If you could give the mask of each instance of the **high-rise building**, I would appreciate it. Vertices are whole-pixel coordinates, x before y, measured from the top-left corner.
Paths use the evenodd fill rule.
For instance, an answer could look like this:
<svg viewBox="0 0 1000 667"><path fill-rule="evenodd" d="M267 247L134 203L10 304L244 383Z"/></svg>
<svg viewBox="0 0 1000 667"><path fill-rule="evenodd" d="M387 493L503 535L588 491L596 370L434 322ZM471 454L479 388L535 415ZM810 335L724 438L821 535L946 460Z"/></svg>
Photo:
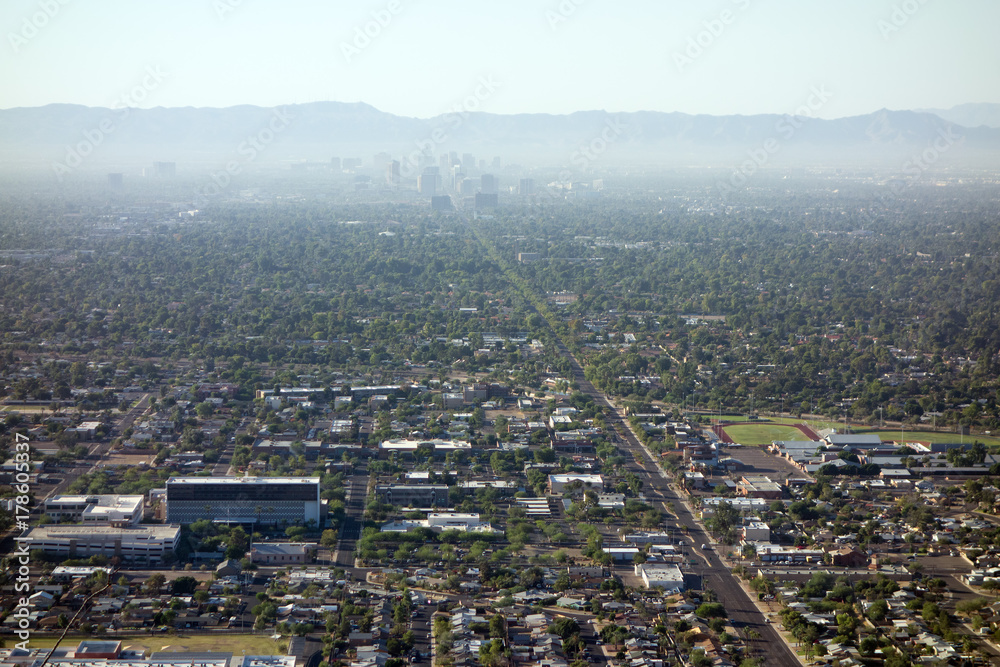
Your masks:
<svg viewBox="0 0 1000 667"><path fill-rule="evenodd" d="M476 210L494 209L498 207L498 195L495 193L484 193L480 192L475 194L474 205Z"/></svg>
<svg viewBox="0 0 1000 667"><path fill-rule="evenodd" d="M332 157L330 163L330 169L337 171L341 170L341 158L337 157Z"/></svg>
<svg viewBox="0 0 1000 667"><path fill-rule="evenodd" d="M500 156L495 156L492 161L492 169L499 172L502 167L502 162Z"/></svg>
<svg viewBox="0 0 1000 667"><path fill-rule="evenodd" d="M531 195L535 194L535 184L533 179L529 178L522 178L519 182L518 191L519 195Z"/></svg>
<svg viewBox="0 0 1000 667"><path fill-rule="evenodd" d="M484 194L498 194L498 182L496 177L492 174L483 174L480 179L481 183L480 191Z"/></svg>
<svg viewBox="0 0 1000 667"><path fill-rule="evenodd" d="M108 182L108 186L112 189L118 190L123 187L123 173L109 173L107 176Z"/></svg>
<svg viewBox="0 0 1000 667"><path fill-rule="evenodd" d="M461 165L453 165L451 168L450 189L457 190L465 175Z"/></svg>
<svg viewBox="0 0 1000 667"><path fill-rule="evenodd" d="M392 189L398 188L401 176L400 177L401 166L399 161L391 160L386 165L386 176L387 186Z"/></svg>
<svg viewBox="0 0 1000 667"><path fill-rule="evenodd" d="M470 172L475 170L476 164L473 154L469 153L464 153L461 162L466 172Z"/></svg>
<svg viewBox="0 0 1000 667"><path fill-rule="evenodd" d="M480 179L476 178L470 178L466 177L459 180L457 189L458 193L464 196L473 196L479 191L480 185Z"/></svg>
<svg viewBox="0 0 1000 667"><path fill-rule="evenodd" d="M421 195L430 196L434 196L441 185L441 178L438 167L429 166L424 168L422 173L418 178L418 191Z"/></svg>
<svg viewBox="0 0 1000 667"><path fill-rule="evenodd" d="M438 195L431 198L431 207L432 211L449 211L453 209L451 197L447 195Z"/></svg>
<svg viewBox="0 0 1000 667"><path fill-rule="evenodd" d="M172 178L176 176L176 162L153 162L153 176L159 178Z"/></svg>
<svg viewBox="0 0 1000 667"><path fill-rule="evenodd" d="M374 155L373 160L373 169L379 170L383 168L392 160L392 156L386 152L379 152Z"/></svg>

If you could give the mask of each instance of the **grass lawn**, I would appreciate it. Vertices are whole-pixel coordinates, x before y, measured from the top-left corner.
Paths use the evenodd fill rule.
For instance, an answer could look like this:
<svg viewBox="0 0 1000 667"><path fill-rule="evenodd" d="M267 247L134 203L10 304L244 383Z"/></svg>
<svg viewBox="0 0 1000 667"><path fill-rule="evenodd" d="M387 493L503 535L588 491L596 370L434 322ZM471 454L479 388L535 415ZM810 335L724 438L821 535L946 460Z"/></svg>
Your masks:
<svg viewBox="0 0 1000 667"><path fill-rule="evenodd" d="M904 429L901 436L907 441L919 441L935 443L955 443L962 442L970 446L975 440L987 445L1000 445L1000 438L994 436L976 435L962 436L953 432L935 432L910 430ZM878 433L883 441L896 441L900 439L901 433L899 429L855 429L855 433Z"/></svg>
<svg viewBox="0 0 1000 667"><path fill-rule="evenodd" d="M721 421L732 422L744 422L748 421L746 415L723 414L721 417ZM718 415L709 415L710 419L713 424L718 421L719 418ZM703 417L706 415L702 415Z"/></svg>
<svg viewBox="0 0 1000 667"><path fill-rule="evenodd" d="M159 651L182 652L230 652L236 655L242 655L244 651L249 655L275 655L284 654L288 639L274 640L270 638L270 634L227 634L195 635L158 633L153 635L141 635L114 637L108 638L122 641L122 647L134 650L145 650L147 657L150 653ZM42 648L54 646L58 636L41 637L35 634L28 645L34 648ZM63 648L75 647L82 639L94 639L94 637L69 636L59 645Z"/></svg>
<svg viewBox="0 0 1000 667"><path fill-rule="evenodd" d="M799 430L791 426L767 423L755 425L742 425L726 426L724 430L734 442L746 445L767 445L776 440L786 440L805 441L809 439Z"/></svg>

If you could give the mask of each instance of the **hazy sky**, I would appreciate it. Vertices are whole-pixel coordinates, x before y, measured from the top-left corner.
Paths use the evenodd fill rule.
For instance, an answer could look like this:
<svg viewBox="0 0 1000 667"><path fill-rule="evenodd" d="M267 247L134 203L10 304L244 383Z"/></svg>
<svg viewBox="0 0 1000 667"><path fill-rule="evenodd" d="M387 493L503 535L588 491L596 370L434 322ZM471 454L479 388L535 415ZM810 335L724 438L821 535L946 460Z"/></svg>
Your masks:
<svg viewBox="0 0 1000 667"><path fill-rule="evenodd" d="M565 113L583 109L681 111L691 113L788 113L811 101L814 115L830 118L867 113L877 109L948 107L965 102L1000 102L1000 3L996 0L617 0L125 0L4 0L0 6L0 108L64 102L98 106L187 106L276 105L316 101L362 101L396 114L427 117L442 113L474 95L481 111ZM367 27L372 37L357 37Z"/></svg>

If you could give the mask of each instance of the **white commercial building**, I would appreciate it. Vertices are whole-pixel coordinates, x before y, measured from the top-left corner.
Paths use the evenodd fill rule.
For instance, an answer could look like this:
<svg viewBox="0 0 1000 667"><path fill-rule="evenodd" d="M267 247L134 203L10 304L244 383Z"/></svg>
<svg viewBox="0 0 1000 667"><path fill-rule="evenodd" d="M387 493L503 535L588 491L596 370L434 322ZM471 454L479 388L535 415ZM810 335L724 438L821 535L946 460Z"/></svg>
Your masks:
<svg viewBox="0 0 1000 667"><path fill-rule="evenodd" d="M707 518L713 514L716 506L722 503L726 503L730 505L737 511L742 514L755 514L767 510L773 501L761 498L733 497L711 497L702 499L702 515Z"/></svg>
<svg viewBox="0 0 1000 667"><path fill-rule="evenodd" d="M752 521L745 524L742 528L742 538L744 541L757 542L770 542L770 530L769 525L761 521Z"/></svg>
<svg viewBox="0 0 1000 667"><path fill-rule="evenodd" d="M471 451L471 443L467 441L457 440L429 439L425 440L405 439L397 439L395 440L386 440L379 445L379 449L383 452L391 452L414 453L419 447L429 448L436 454L445 454L452 451Z"/></svg>
<svg viewBox="0 0 1000 667"><path fill-rule="evenodd" d="M414 528L429 528L437 533L449 530L456 530L462 532L498 532L488 523L481 522L480 515L476 513L433 512L428 514L426 519L405 519L386 523L381 528L381 532L405 532Z"/></svg>
<svg viewBox="0 0 1000 667"><path fill-rule="evenodd" d="M295 656L273 655L247 655L235 656L230 652L219 651L205 652L173 652L155 651L147 657L142 650L121 649L121 641L101 641L87 640L74 647L46 648L34 648L24 651L13 649L0 649L0 664L12 667L40 667L44 664L53 667L295 667L296 660Z"/></svg>
<svg viewBox="0 0 1000 667"><path fill-rule="evenodd" d="M30 549L40 549L47 554L63 558L82 558L96 555L151 562L160 562L168 554L173 554L179 541L181 531L179 525L148 525L139 527L123 528L108 526L88 526L51 524L35 527L29 533Z"/></svg>
<svg viewBox="0 0 1000 667"><path fill-rule="evenodd" d="M669 564L657 564L645 563L635 565L634 570L635 575L641 577L644 584L647 588L660 587L667 593L675 593L682 592L685 588L683 574L677 565Z"/></svg>
<svg viewBox="0 0 1000 667"><path fill-rule="evenodd" d="M604 481L602 474L555 474L548 477L549 490L551 494L560 494L564 491L565 486L574 482L580 482L585 490L603 491Z"/></svg>
<svg viewBox="0 0 1000 667"><path fill-rule="evenodd" d="M44 507L45 514L58 522L79 522L94 525L134 526L140 524L143 514L143 495L57 495L45 500Z"/></svg>

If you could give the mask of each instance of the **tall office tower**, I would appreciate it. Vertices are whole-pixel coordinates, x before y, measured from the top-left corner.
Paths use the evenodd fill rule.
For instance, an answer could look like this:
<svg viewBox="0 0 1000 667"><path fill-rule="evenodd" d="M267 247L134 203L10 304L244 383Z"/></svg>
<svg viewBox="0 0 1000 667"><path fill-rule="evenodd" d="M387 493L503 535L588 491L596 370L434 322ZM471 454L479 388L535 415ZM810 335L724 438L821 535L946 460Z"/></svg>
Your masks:
<svg viewBox="0 0 1000 667"><path fill-rule="evenodd" d="M379 152L374 155L373 160L373 168L378 169L382 169L392 160L392 156L386 152Z"/></svg>
<svg viewBox="0 0 1000 667"><path fill-rule="evenodd" d="M483 174L481 177L481 184L480 189L483 194L498 194L498 182L496 177L492 174Z"/></svg>
<svg viewBox="0 0 1000 667"><path fill-rule="evenodd" d="M489 209L494 209L498 207L498 194L494 193L488 193L480 192L475 194L474 201L474 206L477 211Z"/></svg>
<svg viewBox="0 0 1000 667"><path fill-rule="evenodd" d="M533 179L529 178L522 178L519 182L518 191L519 195L531 195L535 194L535 184Z"/></svg>
<svg viewBox="0 0 1000 667"><path fill-rule="evenodd" d="M465 177L459 181L457 189L459 193L464 196L473 196L479 191L480 185L480 179Z"/></svg>
<svg viewBox="0 0 1000 667"><path fill-rule="evenodd" d="M425 167L418 179L418 191L421 195L430 196L434 196L439 188L441 179L438 167Z"/></svg>
<svg viewBox="0 0 1000 667"><path fill-rule="evenodd" d="M492 168L495 172L501 170L502 166L502 162L500 156L495 156L492 161Z"/></svg>
<svg viewBox="0 0 1000 667"><path fill-rule="evenodd" d="M450 167L450 159L448 153L444 153L439 156L438 166L441 170L446 172Z"/></svg>
<svg viewBox="0 0 1000 667"><path fill-rule="evenodd" d="M449 195L436 195L431 198L431 207L433 211L448 211L452 209L452 201Z"/></svg>
<svg viewBox="0 0 1000 667"><path fill-rule="evenodd" d="M153 172L155 177L160 178L172 178L176 176L176 162L153 162Z"/></svg>
<svg viewBox="0 0 1000 667"><path fill-rule="evenodd" d="M461 165L453 165L451 169L450 187L454 190L458 188L465 175Z"/></svg>
<svg viewBox="0 0 1000 667"><path fill-rule="evenodd" d="M474 156L470 153L464 153L462 157L462 164L466 172L470 173L475 170L476 165Z"/></svg>
<svg viewBox="0 0 1000 667"><path fill-rule="evenodd" d="M387 186L392 189L398 188L401 178L401 166L399 161L391 160L386 165L386 178Z"/></svg>

